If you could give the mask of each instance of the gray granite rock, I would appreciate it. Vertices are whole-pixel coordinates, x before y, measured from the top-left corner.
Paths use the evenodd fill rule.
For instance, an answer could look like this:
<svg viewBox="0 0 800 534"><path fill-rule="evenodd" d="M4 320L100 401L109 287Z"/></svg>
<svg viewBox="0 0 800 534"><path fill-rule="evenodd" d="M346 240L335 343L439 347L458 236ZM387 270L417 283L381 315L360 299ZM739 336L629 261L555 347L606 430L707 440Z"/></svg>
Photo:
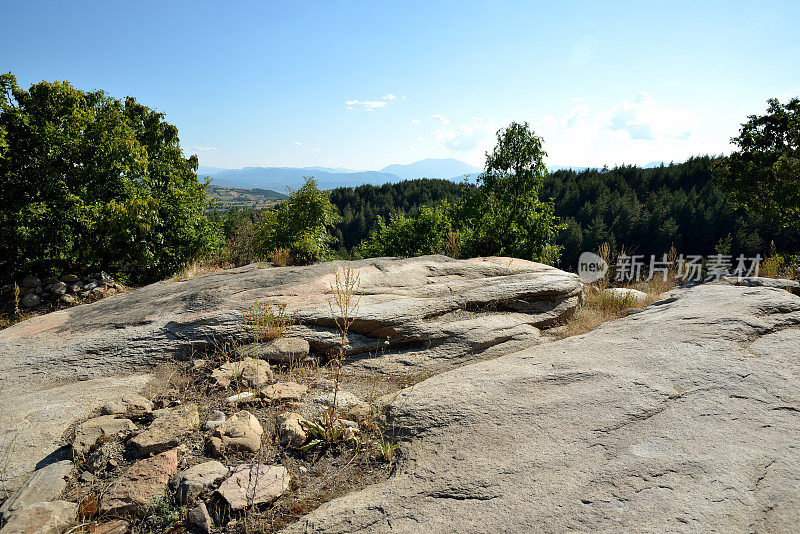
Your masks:
<svg viewBox="0 0 800 534"><path fill-rule="evenodd" d="M795 532L800 521L800 404L800 358L800 298L777 288L704 285L681 291L637 314L602 325L586 334L538 346L434 376L399 394L388 407L388 423L400 431L401 451L391 479L324 504L289 528L285 532L681 532Z"/></svg>
<svg viewBox="0 0 800 534"><path fill-rule="evenodd" d="M37 503L52 501L58 499L66 486L66 478L72 473L73 463L67 459L43 467L33 472L18 490L11 494L7 500L0 507L0 517L6 519L16 511Z"/></svg>
<svg viewBox="0 0 800 534"><path fill-rule="evenodd" d="M350 266L360 275L361 306L358 317L349 334L346 348L350 373L433 373L509 353L544 341L538 330L568 318L581 302L582 285L576 276L540 264L505 258L454 260L441 256L401 259L388 258L326 263L303 267L266 268L256 265L201 275L181 282L161 282L95 302L35 317L0 331L0 451L14 449L2 481L13 490L41 459L58 448L62 436L73 420L88 416L89 408L128 393L139 393L154 367L177 357L188 357L224 338L247 344L254 336L243 324L242 311L256 301L286 305L296 323L285 335L308 340L312 352L336 352L340 337L328 306L334 269Z"/></svg>
<svg viewBox="0 0 800 534"><path fill-rule="evenodd" d="M0 534L62 534L70 524L74 522L77 514L77 503L57 500L50 502L41 502L30 505L13 513L4 527L0 530Z"/></svg>

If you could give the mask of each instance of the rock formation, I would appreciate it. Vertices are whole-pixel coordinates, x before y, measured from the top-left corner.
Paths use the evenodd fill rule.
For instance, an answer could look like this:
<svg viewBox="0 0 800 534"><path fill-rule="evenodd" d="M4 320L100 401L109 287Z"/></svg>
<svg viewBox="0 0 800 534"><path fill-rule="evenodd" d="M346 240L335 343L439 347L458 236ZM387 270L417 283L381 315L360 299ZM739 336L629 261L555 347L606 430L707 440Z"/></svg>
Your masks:
<svg viewBox="0 0 800 534"><path fill-rule="evenodd" d="M198 276L187 281L158 283L96 302L34 317L0 332L0 452L10 458L2 483L12 490L37 466L70 455L67 449L54 454L68 425L86 415L87 407L119 401L120 396L139 392L148 381L154 365L207 350L217 341L232 338L246 344L252 336L243 325L242 312L255 302L283 305L296 321L287 336L307 339L312 352L320 354L338 346L339 338L329 305L335 269L349 265L359 275L361 300L358 317L351 329L347 351L353 366L393 373L435 372L517 350L541 341L540 329L566 319L579 305L583 287L576 276L540 264L502 257L455 261L439 255L412 259L378 259L320 264L306 267L273 268L256 265Z"/></svg>
<svg viewBox="0 0 800 534"><path fill-rule="evenodd" d="M585 334L439 374L398 395L390 407L391 422L403 430L404 450L395 474L386 482L327 503L289 528L285 532L595 532L713 531L722 532L794 532L800 519L800 358L800 298L779 288L706 285L684 290L640 313L603 325Z"/></svg>

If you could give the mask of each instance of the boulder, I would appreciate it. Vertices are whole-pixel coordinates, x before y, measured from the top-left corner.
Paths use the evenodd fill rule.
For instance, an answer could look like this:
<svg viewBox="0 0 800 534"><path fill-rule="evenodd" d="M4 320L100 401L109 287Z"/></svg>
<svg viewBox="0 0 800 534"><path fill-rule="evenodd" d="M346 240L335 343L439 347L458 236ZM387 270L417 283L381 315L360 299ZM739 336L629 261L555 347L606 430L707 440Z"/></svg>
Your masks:
<svg viewBox="0 0 800 534"><path fill-rule="evenodd" d="M127 394L119 397L111 401L104 404L101 408L101 413L105 415L123 415L131 419L137 420L146 416L152 412L153 405L149 399L137 394Z"/></svg>
<svg viewBox="0 0 800 534"><path fill-rule="evenodd" d="M115 482L109 487L102 497L100 509L101 513L113 515L131 513L136 514L141 513L153 504L154 499L164 496L170 477L177 472L177 450L173 449L151 457L137 461Z"/></svg>
<svg viewBox="0 0 800 534"><path fill-rule="evenodd" d="M113 415L104 415L102 416L90 419L78 425L75 430L75 437L72 444L73 450L76 456L81 457L85 456L97 443L100 438L111 439L122 437L137 429L131 420L124 418L119 418Z"/></svg>
<svg viewBox="0 0 800 534"><path fill-rule="evenodd" d="M225 413L219 410L214 410L209 416L209 417L203 425L202 430L207 431L214 430L227 419Z"/></svg>
<svg viewBox="0 0 800 534"><path fill-rule="evenodd" d="M37 503L52 501L58 498L66 487L66 480L71 474L74 464L68 460L62 460L45 466L33 472L25 481L19 489L10 495L0 507L0 518L8 519L10 515L17 511Z"/></svg>
<svg viewBox="0 0 800 534"><path fill-rule="evenodd" d="M190 503L199 495L209 487L221 480L229 473L229 469L218 461L212 460L195 465L179 473L174 482L176 489L176 496L180 503Z"/></svg>
<svg viewBox="0 0 800 534"><path fill-rule="evenodd" d="M301 423L306 420L298 413L284 413L279 416L277 421L278 429L278 433L280 437L280 444L285 447L299 447L307 440L307 434Z"/></svg>
<svg viewBox="0 0 800 534"><path fill-rule="evenodd" d="M364 402L352 393L340 390L335 394L332 392L312 398L313 402L329 407L333 404L335 398L336 406L337 410L345 410L345 411L357 408L364 409L369 407L368 403Z"/></svg>
<svg viewBox="0 0 800 534"><path fill-rule="evenodd" d="M299 401L308 389L306 386L293 382L278 382L262 388L259 393L259 397L271 402Z"/></svg>
<svg viewBox="0 0 800 534"><path fill-rule="evenodd" d="M65 295L67 289L67 285L63 282L55 282L50 289L52 294L59 297Z"/></svg>
<svg viewBox="0 0 800 534"><path fill-rule="evenodd" d="M77 512L77 504L70 502L58 500L50 502L41 502L30 505L13 513L4 527L0 530L0 534L62 534L75 519Z"/></svg>
<svg viewBox="0 0 800 534"><path fill-rule="evenodd" d="M24 308L32 308L37 306L41 304L41 300L40 296L35 293L31 292L24 295L20 300L20 305Z"/></svg>
<svg viewBox="0 0 800 534"><path fill-rule="evenodd" d="M201 501L189 511L188 518L189 524L203 534L210 534L214 526L213 521L204 502Z"/></svg>
<svg viewBox="0 0 800 534"><path fill-rule="evenodd" d="M77 275L73 274L66 274L61 277L61 281L66 283L73 284L79 281L80 279Z"/></svg>
<svg viewBox="0 0 800 534"><path fill-rule="evenodd" d="M260 387L269 384L273 379L273 374L268 362L264 360L255 359L248 357L237 361L227 362L218 368L212 371L211 377L217 387L228 388L233 380L240 380L245 387Z"/></svg>
<svg viewBox="0 0 800 534"><path fill-rule="evenodd" d="M242 510L249 506L272 502L283 494L288 488L291 481L291 477L287 469L282 466L271 466L260 464L242 464L235 468L229 477L220 486L217 492L228 504L234 510Z"/></svg>
<svg viewBox="0 0 800 534"><path fill-rule="evenodd" d="M148 427L130 440L131 445L139 456L145 456L176 447L189 432L199 427L199 416L196 404L189 404L182 406L157 410L152 413L154 420Z"/></svg>
<svg viewBox="0 0 800 534"><path fill-rule="evenodd" d="M40 286L41 282L36 276L31 275L27 275L22 281L22 287L33 288Z"/></svg>
<svg viewBox="0 0 800 534"><path fill-rule="evenodd" d="M800 464L797 460L799 438L800 384L800 298L780 289L707 284L680 291L636 314L601 325L586 334L540 345L434 376L388 399L387 420L403 445L391 479L326 503L287 528L284 532L418 532L422 531L525 532L794 532L800 519Z"/></svg>
<svg viewBox="0 0 800 534"><path fill-rule="evenodd" d="M350 373L411 375L430 374L517 351L550 338L539 335L539 329L563 321L580 306L583 286L577 276L542 264L507 258L450 259L440 255L405 259L384 258L269 269L254 265L200 275L181 282L159 282L86 305L71 307L32 318L0 331L0 452L14 446L7 467L0 475L5 486L15 489L40 460L58 447L63 435L76 418L88 417L90 407L107 402L109 396L141 392L156 365L189 356L220 342L248 343L253 337L243 323L242 311L256 301L285 306L295 320L284 336L305 338L314 352L337 351L340 337L328 305L334 268L352 267L359 276L361 297L358 318L351 328L346 348Z"/></svg>
<svg viewBox="0 0 800 534"><path fill-rule="evenodd" d="M249 412L245 411L240 411L229 418L216 428L214 435L221 439L223 447L227 451L237 451L254 452L259 450L261 446L261 440L263 433L263 429L257 418Z"/></svg>
<svg viewBox="0 0 800 534"><path fill-rule="evenodd" d="M300 362L308 357L310 349L308 341L302 338L296 337L281 337L266 342L247 345L239 349L238 353L242 356L250 356L275 362L284 363Z"/></svg>
<svg viewBox="0 0 800 534"><path fill-rule="evenodd" d="M95 525L90 525L89 530L90 534L127 534L130 530L130 525L128 521L122 520L114 520Z"/></svg>

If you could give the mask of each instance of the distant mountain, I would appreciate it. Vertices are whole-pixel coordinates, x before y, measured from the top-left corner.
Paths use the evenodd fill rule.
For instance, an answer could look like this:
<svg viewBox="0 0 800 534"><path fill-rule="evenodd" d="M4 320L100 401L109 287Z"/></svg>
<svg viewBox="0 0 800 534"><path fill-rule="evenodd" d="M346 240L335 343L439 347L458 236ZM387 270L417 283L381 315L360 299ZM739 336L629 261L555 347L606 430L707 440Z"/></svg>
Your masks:
<svg viewBox="0 0 800 534"><path fill-rule="evenodd" d="M405 165L399 164L394 164L383 168L380 172L392 174L396 175L403 179L432 178L442 178L446 179L461 178L463 175L481 173L481 169L476 168L464 162L448 158L439 159L433 158L429 158Z"/></svg>
<svg viewBox="0 0 800 534"><path fill-rule="evenodd" d="M297 189L303 185L305 177L315 177L321 189L333 189L339 187L348 187L369 184L379 185L401 181L397 175L374 171L355 172L357 171L337 172L333 169L321 170L326 168L316 167L299 168L293 167L247 167L240 169L216 169L202 168L198 170L198 177L210 176L213 185L224 187L241 188L256 188L284 192L288 189Z"/></svg>
<svg viewBox="0 0 800 534"><path fill-rule="evenodd" d="M405 165L391 165L379 171L356 171L339 167L333 168L316 166L308 167L247 167L240 169L225 169L213 167L198 167L198 176L202 178L208 176L215 186L239 188L257 188L284 192L288 189L296 189L303 185L304 177L314 177L322 189L333 189L339 187L352 187L366 184L379 185L423 177L432 178L457 179L466 174L475 174L481 171L463 162L452 159L427 159ZM393 173L388 169L398 169Z"/></svg>

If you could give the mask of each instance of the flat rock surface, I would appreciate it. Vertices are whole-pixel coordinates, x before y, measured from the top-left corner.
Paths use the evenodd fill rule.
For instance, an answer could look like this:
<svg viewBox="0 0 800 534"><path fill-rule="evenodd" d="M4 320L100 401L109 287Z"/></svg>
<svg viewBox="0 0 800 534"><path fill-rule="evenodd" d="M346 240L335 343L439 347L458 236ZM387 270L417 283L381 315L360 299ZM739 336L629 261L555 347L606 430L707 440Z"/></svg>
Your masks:
<svg viewBox="0 0 800 534"><path fill-rule="evenodd" d="M402 452L395 472L389 480L327 503L287 529L292 532L797 532L800 514L800 298L775 288L705 285L682 291L640 313L603 325L586 334L456 369L428 379L401 393L389 408L390 422L401 428Z"/></svg>
<svg viewBox="0 0 800 534"><path fill-rule="evenodd" d="M199 418L198 409L195 404L191 403L186 405L158 410L152 413L154 419L147 428L131 439L130 443L139 456L146 456L154 453L158 453L177 446L184 437L193 429L199 427Z"/></svg>
<svg viewBox="0 0 800 534"><path fill-rule="evenodd" d="M242 464L234 469L229 478L222 482L217 492L229 505L234 510L241 510L249 506L272 502L290 487L291 476L286 468L280 465L272 466L257 464Z"/></svg>
<svg viewBox="0 0 800 534"><path fill-rule="evenodd" d="M8 497L0 508L0 518L6 519L16 511L37 503L57 500L66 486L66 478L72 473L73 463L66 459L43 467L37 470L28 477L20 488Z"/></svg>
<svg viewBox="0 0 800 534"><path fill-rule="evenodd" d="M3 475L5 484L12 489L42 460L62 444L62 436L73 420L88 416L90 408L116 400L122 395L140 392L155 365L203 349L220 337L235 338L244 344L252 340L242 322L242 311L256 301L285 306L297 323L286 335L306 339L312 351L331 351L338 347L339 334L329 308L334 269L347 264L360 275L361 305L346 348L353 366L368 372L437 372L470 362L506 354L540 342L540 329L572 314L583 293L577 276L536 263L506 258L482 258L456 261L439 255L402 260L389 258L327 263L304 267L273 268L256 265L201 275L182 282L161 282L83 305L36 317L0 331L0 455L11 459Z"/></svg>
<svg viewBox="0 0 800 534"><path fill-rule="evenodd" d="M77 504L70 502L57 500L50 502L42 502L30 505L14 513L4 527L0 530L0 534L62 534L71 523L75 520L77 512Z"/></svg>

